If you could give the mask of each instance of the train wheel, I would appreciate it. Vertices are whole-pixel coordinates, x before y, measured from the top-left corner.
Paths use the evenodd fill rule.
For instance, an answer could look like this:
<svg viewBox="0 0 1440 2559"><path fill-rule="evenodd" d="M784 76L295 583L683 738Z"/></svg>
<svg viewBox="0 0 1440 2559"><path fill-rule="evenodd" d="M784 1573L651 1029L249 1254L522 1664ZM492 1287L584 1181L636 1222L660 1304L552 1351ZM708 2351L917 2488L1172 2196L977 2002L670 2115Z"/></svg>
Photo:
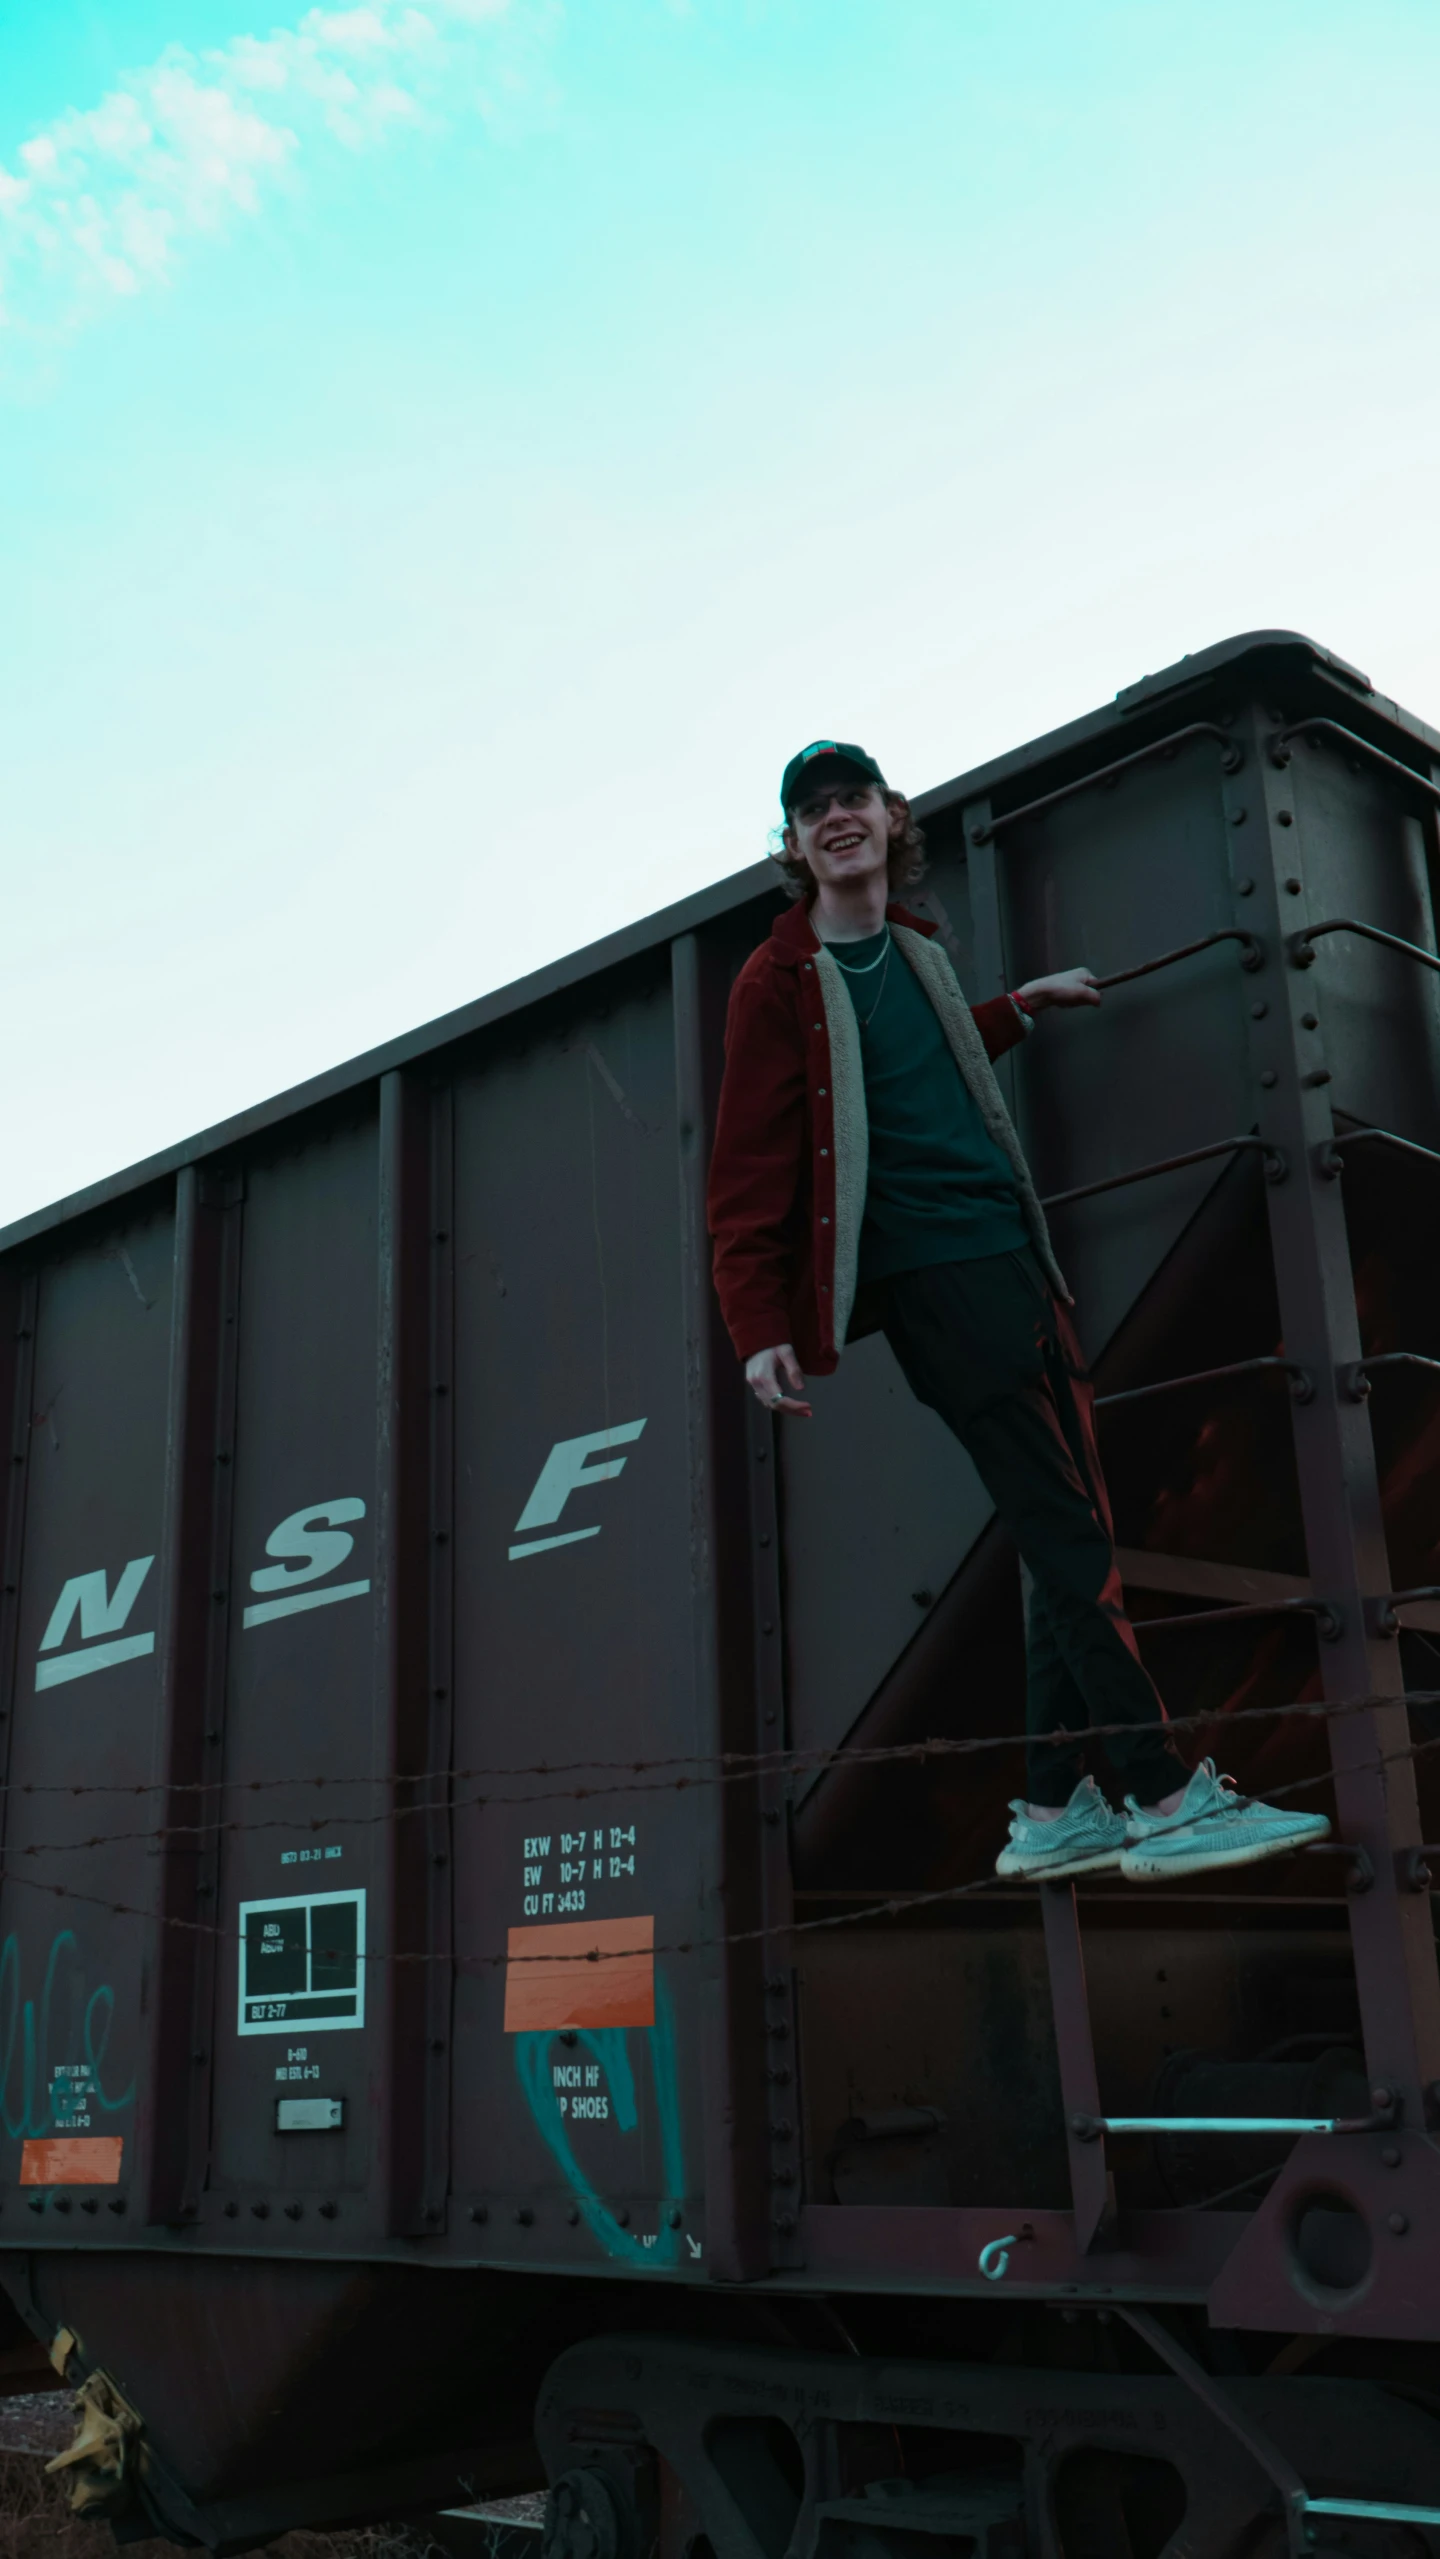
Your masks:
<svg viewBox="0 0 1440 2559"><path fill-rule="evenodd" d="M615 2488L603 2472L592 2468L577 2468L563 2473L549 2490L541 2539L542 2559L630 2559L635 2539Z"/></svg>

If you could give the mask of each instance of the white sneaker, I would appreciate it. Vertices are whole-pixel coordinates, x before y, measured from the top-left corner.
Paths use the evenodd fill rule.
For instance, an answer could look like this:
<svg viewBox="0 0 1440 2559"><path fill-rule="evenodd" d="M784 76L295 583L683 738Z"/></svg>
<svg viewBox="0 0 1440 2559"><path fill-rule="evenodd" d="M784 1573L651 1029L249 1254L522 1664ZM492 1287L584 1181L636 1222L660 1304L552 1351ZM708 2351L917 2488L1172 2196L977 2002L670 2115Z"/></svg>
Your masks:
<svg viewBox="0 0 1440 2559"><path fill-rule="evenodd" d="M1038 1822L1030 1816L1024 1799L1013 1800L1009 1842L997 1858L996 1875L1007 1879L1054 1880L1119 1868L1129 1832L1126 1819L1111 1808L1091 1776L1080 1780L1059 1818Z"/></svg>
<svg viewBox="0 0 1440 2559"><path fill-rule="evenodd" d="M1204 1759L1191 1775L1178 1809L1168 1816L1142 1809L1131 1795L1126 1797L1126 1842L1120 1862L1121 1872L1130 1880L1160 1880L1262 1861L1329 1836L1330 1823L1324 1815L1284 1810L1238 1795L1230 1778L1217 1775L1214 1760Z"/></svg>

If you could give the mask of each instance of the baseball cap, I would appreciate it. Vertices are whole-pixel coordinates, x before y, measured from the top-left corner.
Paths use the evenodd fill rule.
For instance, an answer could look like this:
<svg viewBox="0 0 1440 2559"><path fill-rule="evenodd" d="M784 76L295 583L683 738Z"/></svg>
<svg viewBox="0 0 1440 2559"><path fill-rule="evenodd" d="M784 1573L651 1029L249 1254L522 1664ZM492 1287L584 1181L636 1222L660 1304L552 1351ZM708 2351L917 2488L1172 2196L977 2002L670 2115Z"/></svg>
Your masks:
<svg viewBox="0 0 1440 2559"><path fill-rule="evenodd" d="M879 763L858 745L821 739L800 750L785 767L780 787L781 807L788 818L801 795L809 788L835 787L858 779L883 789L887 788Z"/></svg>

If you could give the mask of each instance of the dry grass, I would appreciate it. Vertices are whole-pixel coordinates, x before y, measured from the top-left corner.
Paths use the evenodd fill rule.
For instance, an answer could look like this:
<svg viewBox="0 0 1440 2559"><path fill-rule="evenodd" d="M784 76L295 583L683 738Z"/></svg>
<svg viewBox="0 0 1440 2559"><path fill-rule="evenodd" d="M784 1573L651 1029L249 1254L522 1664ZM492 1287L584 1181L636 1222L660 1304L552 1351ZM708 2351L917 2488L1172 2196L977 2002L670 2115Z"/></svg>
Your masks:
<svg viewBox="0 0 1440 2559"><path fill-rule="evenodd" d="M71 2511L65 2479L46 2476L45 2461L72 2440L75 2422L70 2392L52 2390L0 2396L0 2559L117 2559L108 2524L78 2520ZM269 2559L445 2559L422 2528L390 2524L334 2534L297 2529L269 2546ZM538 2524L544 2499L534 2496L502 2501L487 2510L496 2516ZM135 2559L171 2559L175 2546L165 2540L127 2544Z"/></svg>
<svg viewBox="0 0 1440 2559"><path fill-rule="evenodd" d="M84 2522L71 2514L64 2482L46 2474L43 2456L32 2452L0 2450L0 2559L116 2559L115 2543L105 2522ZM426 2559L427 2537L402 2526L381 2526L334 2535L305 2531L292 2532L269 2546L269 2559ZM127 2544L127 2559L173 2559L174 2545L165 2540Z"/></svg>

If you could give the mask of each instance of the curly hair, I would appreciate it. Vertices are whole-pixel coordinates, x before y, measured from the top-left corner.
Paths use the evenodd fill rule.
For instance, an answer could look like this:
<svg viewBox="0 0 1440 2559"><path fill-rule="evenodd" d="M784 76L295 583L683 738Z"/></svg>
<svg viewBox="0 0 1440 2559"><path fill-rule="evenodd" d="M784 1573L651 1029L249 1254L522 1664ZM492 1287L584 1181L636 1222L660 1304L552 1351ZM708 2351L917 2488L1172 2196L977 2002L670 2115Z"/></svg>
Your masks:
<svg viewBox="0 0 1440 2559"><path fill-rule="evenodd" d="M925 837L902 794L887 790L883 795L888 809L903 808L906 822L898 834L890 840L888 859L888 884L892 895L901 889L917 884L926 868ZM819 886L807 862L790 853L785 841L786 829L783 825L772 830L768 848L769 856L780 872L786 893L793 899L812 902Z"/></svg>

